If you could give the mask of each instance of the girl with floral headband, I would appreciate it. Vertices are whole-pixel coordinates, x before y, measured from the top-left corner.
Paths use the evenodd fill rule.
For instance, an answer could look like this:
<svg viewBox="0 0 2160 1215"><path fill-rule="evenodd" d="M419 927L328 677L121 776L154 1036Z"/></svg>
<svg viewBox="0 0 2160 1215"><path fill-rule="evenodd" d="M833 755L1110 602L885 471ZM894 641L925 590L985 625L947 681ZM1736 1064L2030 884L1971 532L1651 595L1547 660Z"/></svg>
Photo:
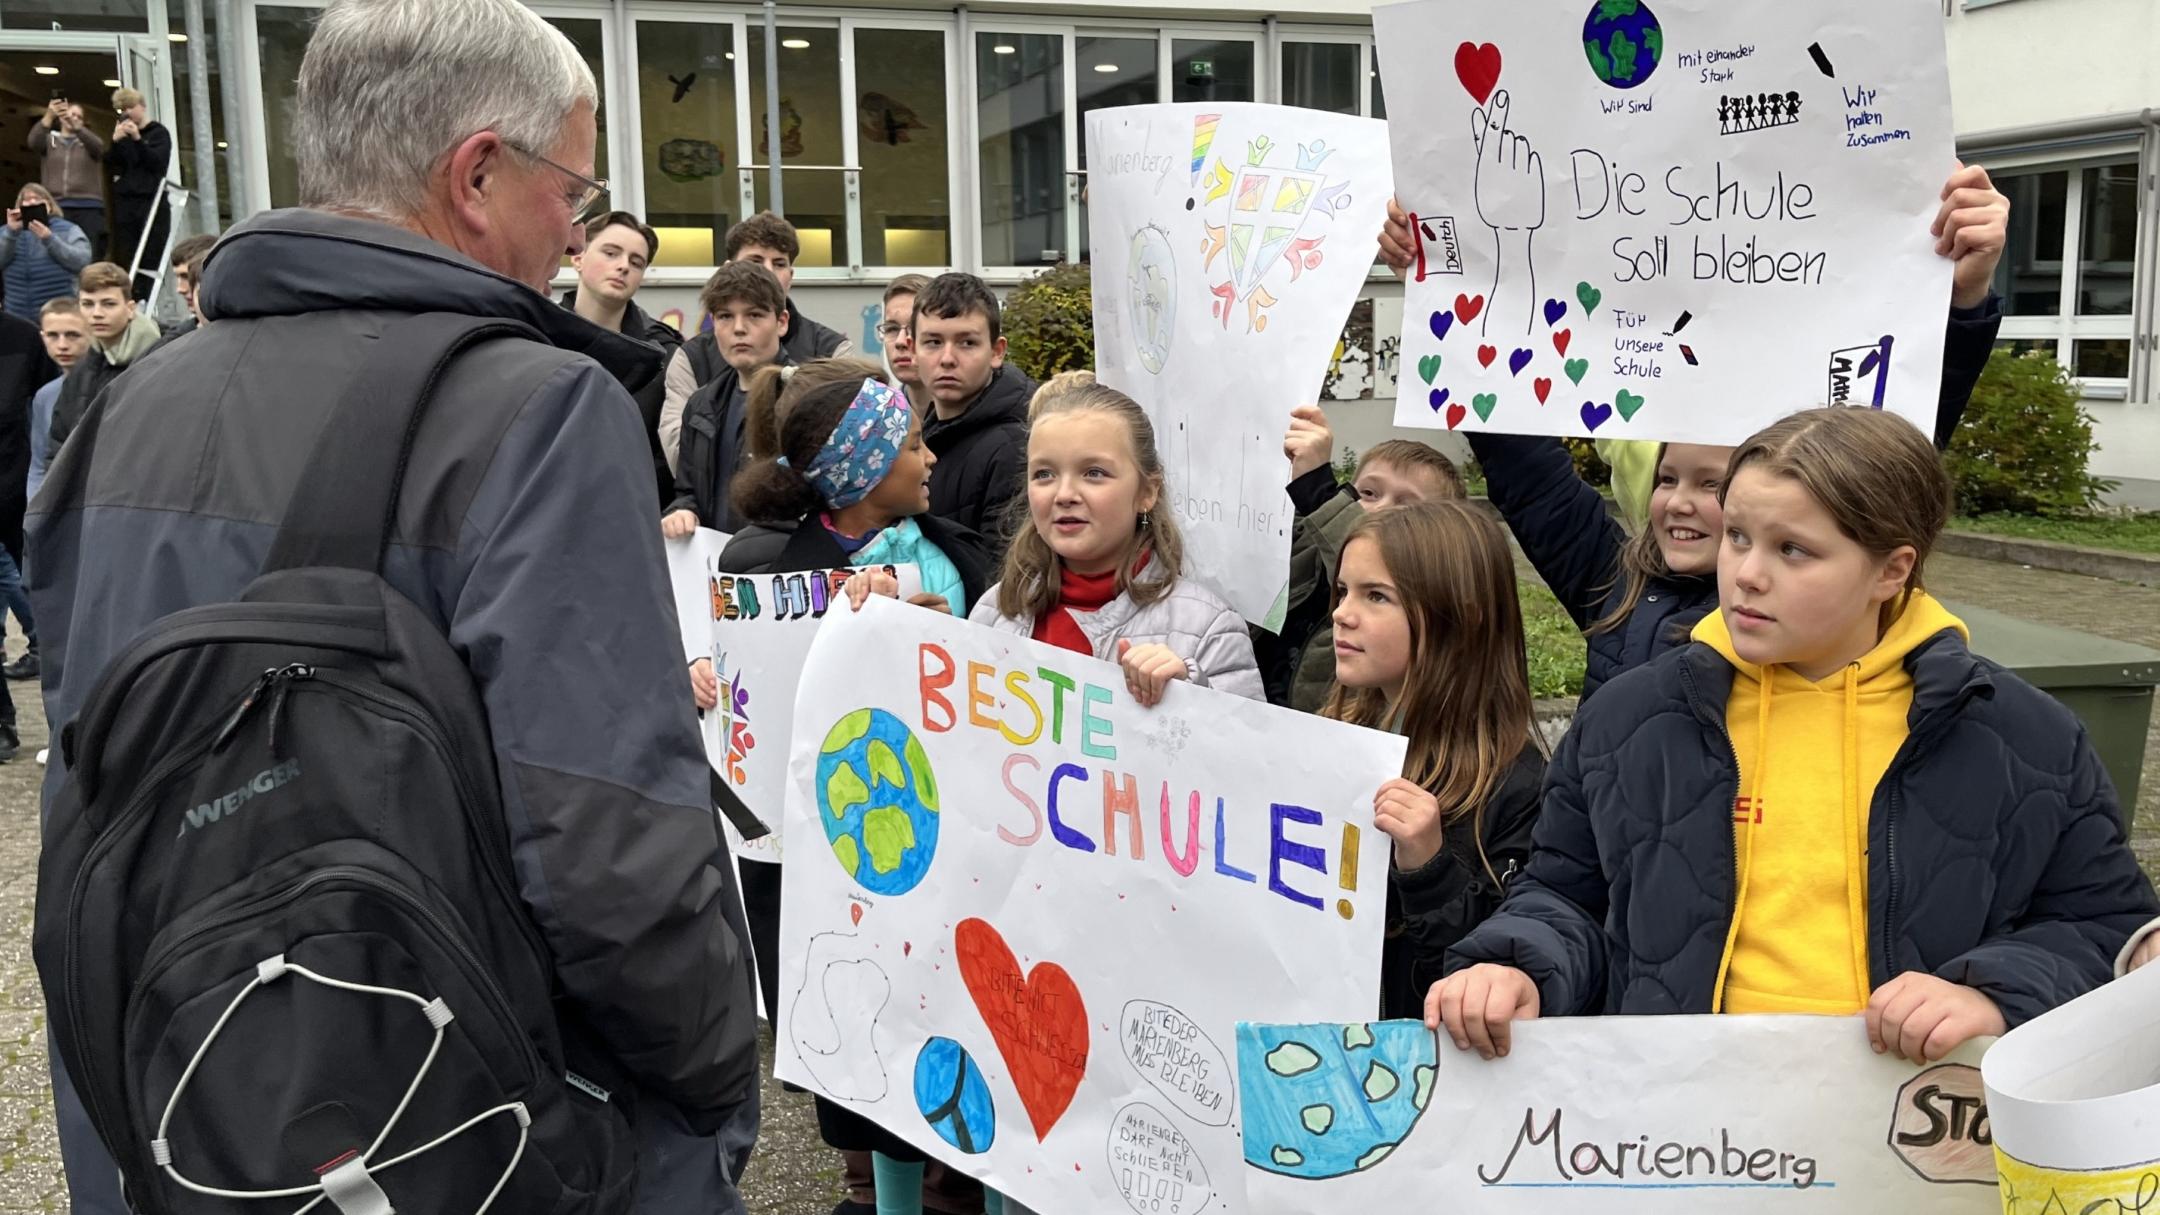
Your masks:
<svg viewBox="0 0 2160 1215"><path fill-rule="evenodd" d="M906 398L876 363L848 358L813 361L793 368L761 368L749 387L745 437L754 460L733 479L734 511L752 524L734 536L717 561L723 572L750 574L909 564L920 569L923 590L911 602L963 615L989 585L992 559L975 532L928 514L928 478L937 457L922 443L921 428ZM924 1155L903 1140L835 1103L816 1101L821 1136L846 1159L852 1210L885 1209L922 1210ZM780 865L741 865L746 912L766 1007L776 1009ZM851 577L846 590L858 606L869 593L897 594L897 583L881 569ZM717 686L708 660L692 671L700 707L716 704Z"/></svg>

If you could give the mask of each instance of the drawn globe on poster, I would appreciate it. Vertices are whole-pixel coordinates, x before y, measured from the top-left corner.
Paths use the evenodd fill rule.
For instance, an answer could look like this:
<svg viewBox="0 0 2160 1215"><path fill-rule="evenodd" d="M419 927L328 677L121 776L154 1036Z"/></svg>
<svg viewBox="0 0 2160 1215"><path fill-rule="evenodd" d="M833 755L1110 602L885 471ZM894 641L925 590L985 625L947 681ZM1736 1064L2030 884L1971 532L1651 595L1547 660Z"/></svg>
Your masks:
<svg viewBox="0 0 2160 1215"><path fill-rule="evenodd" d="M1131 328L1141 364L1152 374L1160 374L1169 356L1176 323L1176 272L1174 254L1166 232L1152 225L1142 228L1133 238L1128 261L1128 298Z"/></svg>
<svg viewBox="0 0 2160 1215"><path fill-rule="evenodd" d="M1240 1028L1239 1087L1245 1106L1242 1134L1247 1164L1254 1168L1301 1179L1325 1179L1368 1170L1385 1159L1403 1142L1428 1106L1437 1073L1434 1035L1415 1020L1332 1026L1263 1025Z"/></svg>
<svg viewBox="0 0 2160 1215"><path fill-rule="evenodd" d="M1634 89L1650 79L1662 58L1664 37L1660 23L1648 5L1640 0L1594 0L1583 29L1584 52L1599 81L1617 89Z"/></svg>
<svg viewBox="0 0 2160 1215"><path fill-rule="evenodd" d="M843 716L825 735L817 761L815 787L821 822L836 859L851 879L873 894L900 895L914 888L928 872L937 844L940 825L936 779L920 741L896 716L879 709L860 709Z"/></svg>

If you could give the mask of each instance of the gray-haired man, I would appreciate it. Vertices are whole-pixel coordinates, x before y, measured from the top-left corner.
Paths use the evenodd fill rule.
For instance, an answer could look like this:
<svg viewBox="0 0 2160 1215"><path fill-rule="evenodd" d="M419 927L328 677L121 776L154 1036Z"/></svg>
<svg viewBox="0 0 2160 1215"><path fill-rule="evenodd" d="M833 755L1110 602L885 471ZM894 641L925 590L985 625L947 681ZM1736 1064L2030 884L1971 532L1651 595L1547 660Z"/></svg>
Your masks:
<svg viewBox="0 0 2160 1215"><path fill-rule="evenodd" d="M653 476L637 410L618 382L659 351L593 325L543 294L563 255L583 247L581 220L594 203L595 81L572 44L515 0L336 0L321 15L298 77L300 208L256 215L228 232L212 252L198 301L209 326L154 355L104 394L93 449L71 444L56 459L32 520L33 600L46 619L43 674L52 721L69 722L115 651L151 621L194 604L229 601L257 575L325 419L386 328L412 313L447 312L517 319L547 342L492 341L471 349L444 376L417 434L384 577L437 618L470 667L487 709L519 888L553 956L564 1024L598 1049L639 1143L636 1211L740 1212L734 1183L755 1133L757 1070L753 991L690 698L653 509ZM63 1143L76 1215L121 1215L112 1166L62 1074L55 1078ZM280 1152L281 1127L221 1126L234 1160ZM68 777L55 748L47 794Z"/></svg>

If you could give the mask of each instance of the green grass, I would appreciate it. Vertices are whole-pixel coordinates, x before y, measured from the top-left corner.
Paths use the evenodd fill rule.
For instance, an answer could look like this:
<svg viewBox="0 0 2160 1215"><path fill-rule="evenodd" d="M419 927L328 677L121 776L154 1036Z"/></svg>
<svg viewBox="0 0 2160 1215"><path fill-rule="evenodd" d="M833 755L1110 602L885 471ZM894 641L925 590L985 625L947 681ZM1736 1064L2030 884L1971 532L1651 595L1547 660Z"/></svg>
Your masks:
<svg viewBox="0 0 2160 1215"><path fill-rule="evenodd" d="M1518 587L1524 618L1530 680L1533 697L1545 699L1580 695L1585 668L1585 644L1581 632L1546 587L1534 580L1518 580Z"/></svg>
<svg viewBox="0 0 2160 1215"><path fill-rule="evenodd" d="M1953 529L2017 538L2057 542L2136 553L2160 555L2160 513L2050 517L1997 513L1957 518L1952 523Z"/></svg>

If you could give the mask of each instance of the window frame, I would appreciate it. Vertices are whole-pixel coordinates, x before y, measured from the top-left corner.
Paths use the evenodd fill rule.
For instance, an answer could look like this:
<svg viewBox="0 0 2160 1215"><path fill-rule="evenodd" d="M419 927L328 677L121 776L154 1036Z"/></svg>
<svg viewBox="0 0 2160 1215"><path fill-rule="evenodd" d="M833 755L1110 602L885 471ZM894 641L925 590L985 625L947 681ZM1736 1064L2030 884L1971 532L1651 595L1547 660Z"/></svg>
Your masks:
<svg viewBox="0 0 2160 1215"><path fill-rule="evenodd" d="M650 3L631 5L626 11L630 29L622 36L627 62L636 60L639 43L639 26L645 21L730 27L735 57L731 62L731 88L734 94L736 119L735 146L739 151L750 146L748 73L742 65L747 56L746 17L744 13L705 7ZM614 192L617 207L645 218L647 210L642 103L631 107L622 124L634 136L639 153L634 163L624 167L621 184ZM714 267L652 266L643 281L650 286L701 286L710 276ZM739 214L749 215L753 196L743 188L740 172L735 175ZM557 278L576 277L567 270ZM715 250L719 248L721 233L716 233Z"/></svg>
<svg viewBox="0 0 2160 1215"><path fill-rule="evenodd" d="M2074 345L2077 341L2118 340L2131 343L2133 366L2136 359L2136 314L2079 314L2079 281L2083 262L2084 174L2086 169L2121 164L2138 165L2136 142L2106 145L2074 157L2023 155L1975 158L1994 176L2006 176L2060 173L2065 175L2063 246L2059 282L2060 302L2058 314L2035 316L2004 315L1997 340L2052 344L2055 358L2076 377L2088 398L2121 401L2129 396L2129 376L2081 376L2075 372Z"/></svg>
<svg viewBox="0 0 2160 1215"><path fill-rule="evenodd" d="M1371 117L1372 83L1377 66L1377 56L1372 35L1367 32L1315 26L1282 26L1276 39L1270 77L1274 87L1274 101L1289 106L1282 93L1282 74L1286 47L1292 43L1307 43L1357 46L1359 50L1358 63L1358 117Z"/></svg>

